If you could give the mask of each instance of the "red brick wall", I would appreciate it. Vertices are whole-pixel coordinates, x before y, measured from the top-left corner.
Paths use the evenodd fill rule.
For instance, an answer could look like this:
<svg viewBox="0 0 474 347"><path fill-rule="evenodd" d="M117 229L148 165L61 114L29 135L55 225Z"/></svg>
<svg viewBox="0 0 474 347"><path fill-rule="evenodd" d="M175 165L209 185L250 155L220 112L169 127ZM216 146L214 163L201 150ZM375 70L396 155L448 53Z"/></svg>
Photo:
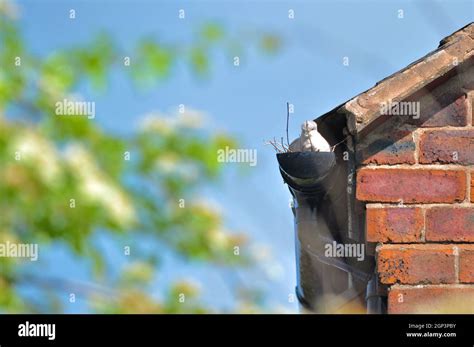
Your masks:
<svg viewBox="0 0 474 347"><path fill-rule="evenodd" d="M359 165L357 176L357 199L366 203L366 238L368 243L376 243L376 258L379 281L388 287L388 313L474 312L474 131L472 111L473 93L462 79L454 78L418 99L421 105L421 117L417 120L395 116L369 134L357 144L356 148Z"/></svg>

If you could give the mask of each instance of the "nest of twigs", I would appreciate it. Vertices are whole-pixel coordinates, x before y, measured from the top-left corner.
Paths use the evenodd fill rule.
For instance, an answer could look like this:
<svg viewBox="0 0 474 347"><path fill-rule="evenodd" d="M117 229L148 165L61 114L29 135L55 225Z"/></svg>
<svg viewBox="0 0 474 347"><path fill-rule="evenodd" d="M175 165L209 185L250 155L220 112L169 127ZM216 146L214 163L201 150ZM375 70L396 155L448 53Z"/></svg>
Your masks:
<svg viewBox="0 0 474 347"><path fill-rule="evenodd" d="M274 138L270 140L264 142L265 145L270 145L274 148L277 153L285 153L292 152L290 149L288 144L284 144L283 137L279 141ZM331 152L333 152L337 146L341 143L345 141L346 140L344 140L339 143L333 146L331 146ZM313 152L319 152L319 150L317 150Z"/></svg>
<svg viewBox="0 0 474 347"><path fill-rule="evenodd" d="M291 151L288 144L285 144L282 137L280 141L279 141L274 138L271 140L265 141L265 145L270 145L274 148L277 153L284 153L291 152Z"/></svg>

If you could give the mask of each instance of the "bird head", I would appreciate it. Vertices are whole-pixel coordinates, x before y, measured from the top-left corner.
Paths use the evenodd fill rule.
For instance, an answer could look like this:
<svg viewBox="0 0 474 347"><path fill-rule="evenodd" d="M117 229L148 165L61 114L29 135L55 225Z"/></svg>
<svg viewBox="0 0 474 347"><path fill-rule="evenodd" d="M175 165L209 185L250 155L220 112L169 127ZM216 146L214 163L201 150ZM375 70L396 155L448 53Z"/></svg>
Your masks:
<svg viewBox="0 0 474 347"><path fill-rule="evenodd" d="M317 130L317 123L313 121L309 120L303 123L301 127L302 133L307 134L312 131Z"/></svg>

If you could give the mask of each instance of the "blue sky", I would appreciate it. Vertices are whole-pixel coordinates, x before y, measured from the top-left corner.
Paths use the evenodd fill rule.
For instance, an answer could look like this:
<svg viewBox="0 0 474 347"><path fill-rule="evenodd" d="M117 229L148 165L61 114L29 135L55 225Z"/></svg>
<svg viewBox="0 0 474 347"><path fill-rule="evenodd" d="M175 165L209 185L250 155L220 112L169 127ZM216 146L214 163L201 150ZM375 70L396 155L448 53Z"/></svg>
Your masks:
<svg viewBox="0 0 474 347"><path fill-rule="evenodd" d="M230 227L246 231L253 242L271 249L272 260L261 264L261 269L256 272L242 271L236 274L241 282L259 285L267 289L268 297L273 306L295 311L297 306L288 302L288 295L294 292L295 278L293 220L288 205L289 194L279 175L273 150L263 144L263 140L285 135L285 103L289 101L295 105L295 112L291 119L290 137L297 136L299 126L304 120L316 118L436 48L440 40L473 20L474 6L472 1L282 1L104 1L19 1L23 33L29 47L38 54L47 54L56 49L87 42L98 32L107 31L126 50L131 50L133 43L143 36L151 36L164 42L185 42L192 39L199 25L214 20L232 34L255 30L275 33L283 39L282 51L272 58L257 52L249 43L238 67L233 66L232 57L216 52L213 59L210 78L199 80L182 64L177 66L170 79L150 91L138 92L123 73L115 70L109 78L107 93L97 95L84 86L79 90L85 98L96 100L97 121L108 130L125 134L135 125L140 116L150 111L168 111L182 104L208 113L210 129L223 129L239 138L243 147L258 149L258 165L242 175L231 170L217 189L206 190L207 196L222 207ZM183 263L170 257L160 271L161 281L166 283L176 278L194 278L201 284L204 300L219 306L228 305L231 299L226 290L228 283L210 268ZM51 260L61 259L61 265L51 266L51 272L61 273L65 271L79 278L86 278L85 269L61 250L50 253ZM186 9L186 20L178 20L178 9ZM67 16L72 7L77 13L73 22ZM288 19L289 8L294 10L295 19ZM349 57L349 66L342 65L343 57ZM399 10L403 10L403 18L399 18Z"/></svg>

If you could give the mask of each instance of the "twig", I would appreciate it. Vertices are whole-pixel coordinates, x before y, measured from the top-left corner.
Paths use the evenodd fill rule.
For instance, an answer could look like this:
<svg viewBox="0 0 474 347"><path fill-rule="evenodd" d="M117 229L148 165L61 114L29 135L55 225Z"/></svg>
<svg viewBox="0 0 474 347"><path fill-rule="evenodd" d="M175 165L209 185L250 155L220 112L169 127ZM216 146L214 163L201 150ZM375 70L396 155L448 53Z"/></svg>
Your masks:
<svg viewBox="0 0 474 347"><path fill-rule="evenodd" d="M286 129L287 145L289 149L289 147L289 117L289 102L287 102L287 116ZM282 142L283 144L283 139Z"/></svg>
<svg viewBox="0 0 474 347"><path fill-rule="evenodd" d="M273 139L268 141L264 141L265 146L266 145L270 145L279 153L284 153L289 151L289 149L283 142L283 138L281 138L281 142L278 142L274 137Z"/></svg>
<svg viewBox="0 0 474 347"><path fill-rule="evenodd" d="M349 134L348 136L347 136L341 141L332 146L331 147L331 151L334 151L336 147L346 141L350 136Z"/></svg>

